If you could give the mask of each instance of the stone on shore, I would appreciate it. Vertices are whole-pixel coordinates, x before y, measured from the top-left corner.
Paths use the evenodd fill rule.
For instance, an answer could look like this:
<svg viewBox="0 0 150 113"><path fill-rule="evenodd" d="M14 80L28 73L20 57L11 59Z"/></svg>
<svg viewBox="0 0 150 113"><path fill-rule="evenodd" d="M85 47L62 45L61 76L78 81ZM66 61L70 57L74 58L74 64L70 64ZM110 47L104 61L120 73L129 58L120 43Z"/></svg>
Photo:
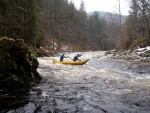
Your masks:
<svg viewBox="0 0 150 113"><path fill-rule="evenodd" d="M150 63L150 46L143 48L138 48L134 50L119 51L115 50L107 51L108 52L104 53L112 59L124 60L137 62Z"/></svg>

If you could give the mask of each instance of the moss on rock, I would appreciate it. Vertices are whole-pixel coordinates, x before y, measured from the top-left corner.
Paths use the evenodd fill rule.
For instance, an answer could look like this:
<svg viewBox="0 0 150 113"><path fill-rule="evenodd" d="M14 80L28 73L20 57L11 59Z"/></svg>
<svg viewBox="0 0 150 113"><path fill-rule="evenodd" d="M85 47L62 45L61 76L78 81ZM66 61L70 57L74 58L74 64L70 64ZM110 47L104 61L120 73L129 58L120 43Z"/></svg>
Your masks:
<svg viewBox="0 0 150 113"><path fill-rule="evenodd" d="M23 40L20 39L16 40L15 40L11 38L0 38L0 89L6 89L11 91L11 90L19 88L29 88L34 85L40 82L41 78L42 79L38 72L36 70L39 64L37 59L33 54L32 50L25 44Z"/></svg>

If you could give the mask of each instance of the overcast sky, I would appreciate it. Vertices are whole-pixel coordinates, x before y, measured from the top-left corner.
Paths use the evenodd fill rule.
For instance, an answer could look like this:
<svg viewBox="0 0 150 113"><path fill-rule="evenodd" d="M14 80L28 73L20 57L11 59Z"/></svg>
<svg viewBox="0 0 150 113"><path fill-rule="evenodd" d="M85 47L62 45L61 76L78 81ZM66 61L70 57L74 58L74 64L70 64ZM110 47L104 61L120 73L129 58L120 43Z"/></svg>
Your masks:
<svg viewBox="0 0 150 113"><path fill-rule="evenodd" d="M85 4L86 12L89 13L87 12L98 11L103 11L107 12L118 13L119 5L119 4L118 0L83 0L83 1ZM121 11L123 15L128 15L129 8L129 4L128 1L130 0L120 0L121 4ZM77 9L79 8L81 1L82 0L67 0L69 1L73 1Z"/></svg>

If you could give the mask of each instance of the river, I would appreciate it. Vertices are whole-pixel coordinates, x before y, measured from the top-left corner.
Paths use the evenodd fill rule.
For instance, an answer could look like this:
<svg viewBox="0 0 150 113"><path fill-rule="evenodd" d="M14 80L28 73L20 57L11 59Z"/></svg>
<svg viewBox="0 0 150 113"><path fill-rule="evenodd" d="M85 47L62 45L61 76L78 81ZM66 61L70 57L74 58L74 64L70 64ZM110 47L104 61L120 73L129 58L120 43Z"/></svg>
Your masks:
<svg viewBox="0 0 150 113"><path fill-rule="evenodd" d="M42 75L43 79L41 83L35 87L33 87L29 93L28 98L29 99L28 103L18 108L9 110L8 113L149 113L150 111L150 65L136 63L132 63L125 61L109 60L104 51L97 51L95 52L84 52L81 59L85 58L89 58L89 61L84 65L71 65L53 64L52 58L58 59L60 57L44 57L38 58L40 65L39 63L38 72ZM72 57L77 53L66 53L66 55ZM69 60L68 58L65 60Z"/></svg>

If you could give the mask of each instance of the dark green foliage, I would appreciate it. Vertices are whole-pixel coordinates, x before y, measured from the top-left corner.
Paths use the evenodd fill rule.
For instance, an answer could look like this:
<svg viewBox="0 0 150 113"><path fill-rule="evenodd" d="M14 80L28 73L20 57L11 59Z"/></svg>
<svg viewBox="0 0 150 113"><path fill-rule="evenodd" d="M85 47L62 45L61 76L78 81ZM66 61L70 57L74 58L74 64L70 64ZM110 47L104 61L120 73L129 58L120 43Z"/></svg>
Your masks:
<svg viewBox="0 0 150 113"><path fill-rule="evenodd" d="M65 0L44 0L44 6L42 10L42 25L44 26L44 30L46 35L45 45L48 46L52 45L53 47L52 42L54 41L58 45L57 49L59 49L64 45L68 45L71 49L76 50L82 49L83 50L87 50L95 49L93 50L104 49L109 49L113 48L115 43L110 44L113 41L108 39L112 37L108 35L107 34L107 23L104 18L99 17L99 15L96 16L95 14L90 17L88 17L86 11L85 13L85 8L84 3L82 0L79 10L76 9L73 2L69 2L69 3ZM91 18L95 19L92 21L95 23L91 23ZM117 38L117 35L113 36ZM106 44L109 43L109 46Z"/></svg>
<svg viewBox="0 0 150 113"><path fill-rule="evenodd" d="M38 38L41 37L42 39L42 30L40 24L39 26L38 17L38 6L36 6L36 2L39 2L39 0L38 1L36 0L1 0L0 3L0 23L0 35L2 36L15 38L16 39L21 38L25 40L28 44L36 43Z"/></svg>
<svg viewBox="0 0 150 113"><path fill-rule="evenodd" d="M107 35L111 33L109 30L107 33L107 30L109 27L112 28L112 27L106 25L111 23L106 22L106 20L104 18L100 17L99 13L98 12L94 12L90 17L89 19L90 25L90 31L92 40L90 41L92 41L91 46L93 50L97 50L101 49L103 50L115 48L113 46L114 44L112 40L111 41L111 37L114 37L112 36ZM116 37L117 37L117 35L113 36ZM113 29L111 29L112 30L113 32Z"/></svg>
<svg viewBox="0 0 150 113"><path fill-rule="evenodd" d="M110 44L112 40L110 40L111 36L109 36L107 32L108 24L105 20L105 19L100 17L95 12L95 14L88 17L86 12L85 11L85 6L83 1L81 1L81 4L79 10L77 10L73 2L69 2L69 4L67 0L0 0L0 36L5 37L11 37L15 39L24 39L26 43L33 46L34 47L36 47L36 45L40 45L39 48L42 45L46 47L51 47L51 49L54 49L54 43L58 44L57 45L57 49L61 49L62 46L66 45L70 47L70 49L74 50L78 50L105 49L110 49L113 47L114 43ZM117 35L116 35L112 37L117 37ZM109 46L106 44L109 43Z"/></svg>

